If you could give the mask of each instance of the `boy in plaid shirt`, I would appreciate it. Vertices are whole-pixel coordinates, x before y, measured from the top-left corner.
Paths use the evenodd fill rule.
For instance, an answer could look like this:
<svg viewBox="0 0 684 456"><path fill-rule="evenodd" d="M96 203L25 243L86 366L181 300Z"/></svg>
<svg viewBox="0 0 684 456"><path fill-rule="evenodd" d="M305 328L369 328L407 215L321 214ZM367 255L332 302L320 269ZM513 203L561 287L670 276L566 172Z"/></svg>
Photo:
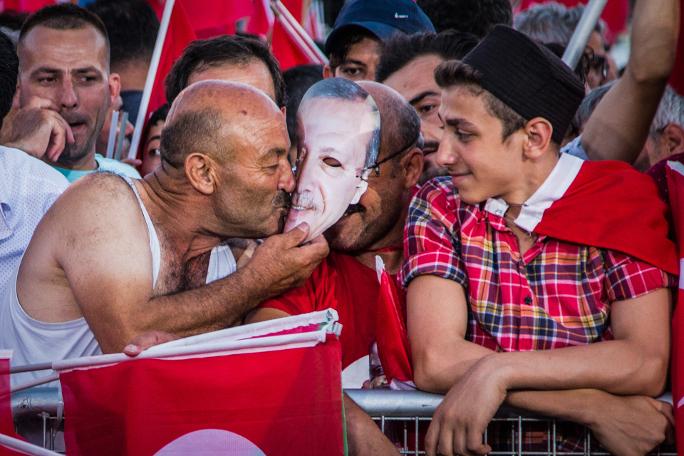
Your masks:
<svg viewBox="0 0 684 456"><path fill-rule="evenodd" d="M588 425L607 449L618 454L640 454L661 442L672 411L667 404L651 399L664 391L669 353L670 291L677 269L674 247L667 239L667 223L653 183L626 166L611 162L590 163L559 152L561 140L585 91L570 69L544 48L508 27L499 26L461 62L445 62L436 69L436 80L443 90L440 116L445 127L437 159L452 175L426 183L411 203L405 235L405 263L400 277L408 288L408 324L417 387L447 394L433 419L426 440L428 454L486 454L492 448L482 443L482 432L505 399L511 405Z"/></svg>

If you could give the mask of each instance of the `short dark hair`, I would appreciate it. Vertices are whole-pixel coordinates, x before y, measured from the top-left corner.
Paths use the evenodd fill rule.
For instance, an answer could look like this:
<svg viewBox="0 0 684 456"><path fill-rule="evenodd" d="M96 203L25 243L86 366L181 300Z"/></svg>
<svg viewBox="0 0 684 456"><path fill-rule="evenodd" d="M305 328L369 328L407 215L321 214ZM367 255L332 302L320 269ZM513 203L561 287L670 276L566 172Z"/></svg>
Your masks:
<svg viewBox="0 0 684 456"><path fill-rule="evenodd" d="M314 64L309 65L298 65L287 70L283 74L287 97L287 102L286 119L289 137L292 144L296 144L296 116L299 105L306 91L315 83L323 79L322 74L322 65Z"/></svg>
<svg viewBox="0 0 684 456"><path fill-rule="evenodd" d="M116 66L140 60L145 60L145 65L150 60L153 52L159 27L159 22L153 10L145 0L97 0L86 8L99 17L103 22L109 36L111 51L111 65Z"/></svg>
<svg viewBox="0 0 684 456"><path fill-rule="evenodd" d="M182 168L186 157L190 152L200 152L210 154L215 157L228 146L218 141L217 135L221 130L222 118L219 112L208 107L202 110L185 112L175 116L171 123L167 123L161 133L160 150L162 160L176 168Z"/></svg>
<svg viewBox="0 0 684 456"><path fill-rule="evenodd" d="M391 75L405 66L417 57L425 55L434 54L445 60L460 60L478 44L478 38L472 34L449 30L437 34L429 33L410 35L397 34L384 44L384 49L378 67L376 78L377 82L383 82Z"/></svg>
<svg viewBox="0 0 684 456"><path fill-rule="evenodd" d="M102 21L96 15L85 9L68 3L44 7L28 17L22 26L19 37L19 44L23 40L28 33L35 27L40 26L58 30L77 30L89 26L94 27L105 39L108 57L107 61L109 64L109 55L110 49L108 33Z"/></svg>
<svg viewBox="0 0 684 456"><path fill-rule="evenodd" d="M345 61L352 46L367 38L377 41L382 44L381 40L371 32L363 27L350 25L345 27L344 33L339 34L337 38L328 44L330 52L329 53L329 66L333 71Z"/></svg>
<svg viewBox="0 0 684 456"><path fill-rule="evenodd" d="M18 73L18 58L12 42L4 33L0 32L0 126L2 125L2 121L11 108L14 95L16 89Z"/></svg>
<svg viewBox="0 0 684 456"><path fill-rule="evenodd" d="M469 92L476 96L482 96L488 113L497 118L502 122L502 140L504 140L516 131L524 127L527 120L521 116L497 97L482 87L481 82L482 76L480 72L471 66L460 61L452 60L441 63L435 70L435 78L438 85L443 88L447 88L451 86L457 85L465 87Z"/></svg>
<svg viewBox="0 0 684 456"><path fill-rule="evenodd" d="M496 24L512 25L513 15L510 0L416 0L418 4L431 20L437 32L452 29L462 32L471 33L481 38L488 34Z"/></svg>
<svg viewBox="0 0 684 456"><path fill-rule="evenodd" d="M187 87L189 78L193 72L210 67L230 63L240 65L245 65L255 60L259 60L265 64L269 71L273 80L276 104L280 107L285 106L285 92L283 78L278 64L266 45L259 40L247 37L224 35L209 39L193 41L184 51L180 58L175 62L165 81L165 93L168 103L172 103L181 91Z"/></svg>

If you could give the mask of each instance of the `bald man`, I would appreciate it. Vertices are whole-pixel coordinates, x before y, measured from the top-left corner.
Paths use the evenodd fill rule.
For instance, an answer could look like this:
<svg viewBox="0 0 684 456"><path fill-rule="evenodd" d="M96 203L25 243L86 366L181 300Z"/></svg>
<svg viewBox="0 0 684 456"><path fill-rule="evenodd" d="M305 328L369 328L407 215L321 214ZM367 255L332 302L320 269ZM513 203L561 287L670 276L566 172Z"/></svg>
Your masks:
<svg viewBox="0 0 684 456"><path fill-rule="evenodd" d="M250 316L249 321L259 321L320 310L330 307L337 309L344 329L341 336L343 364L343 385L348 388L359 388L369 380L369 354L376 339L375 325L380 288L375 270L375 256L381 256L390 275L395 277L401 265L403 232L409 201L423 169L423 157L420 147L420 120L414 109L394 90L378 83L365 81L357 83L374 98L381 116L381 132L380 151L376 165L368 180L368 188L356 205L350 206L345 215L324 234L332 250L303 286L265 302ZM363 411L349 399L345 397L345 412L349 434L350 454L397 454L397 450ZM396 292L403 296L403 290L397 285Z"/></svg>
<svg viewBox="0 0 684 456"><path fill-rule="evenodd" d="M260 302L304 281L329 250L322 236L304 246L298 246L307 235L308 227L301 227L283 235L277 235L288 206L287 193L294 189L294 180L286 157L289 144L283 113L264 93L245 84L206 80L188 87L173 104L161 140L162 166L141 181L110 174L89 175L65 191L39 225L8 294L0 304L0 346L14 349L15 365L122 350L128 341L145 332L156 330L183 337L240 323L244 315ZM260 238L272 236L257 248L248 264L227 277L212 269L212 249L230 237Z"/></svg>

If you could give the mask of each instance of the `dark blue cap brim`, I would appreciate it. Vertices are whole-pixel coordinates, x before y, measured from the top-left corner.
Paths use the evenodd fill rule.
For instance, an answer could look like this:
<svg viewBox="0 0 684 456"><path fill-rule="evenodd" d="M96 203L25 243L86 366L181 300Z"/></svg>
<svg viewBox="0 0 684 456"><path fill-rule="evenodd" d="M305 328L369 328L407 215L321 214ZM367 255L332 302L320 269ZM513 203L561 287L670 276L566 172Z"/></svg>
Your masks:
<svg viewBox="0 0 684 456"><path fill-rule="evenodd" d="M341 33L345 31L348 27L352 26L360 27L367 30L377 37L381 41L385 41L397 33L404 33L401 29L395 28L383 23L367 21L360 21L358 22L352 22L346 23L342 26L332 31L328 37L325 44L325 52L329 54L331 45L334 41L340 37Z"/></svg>

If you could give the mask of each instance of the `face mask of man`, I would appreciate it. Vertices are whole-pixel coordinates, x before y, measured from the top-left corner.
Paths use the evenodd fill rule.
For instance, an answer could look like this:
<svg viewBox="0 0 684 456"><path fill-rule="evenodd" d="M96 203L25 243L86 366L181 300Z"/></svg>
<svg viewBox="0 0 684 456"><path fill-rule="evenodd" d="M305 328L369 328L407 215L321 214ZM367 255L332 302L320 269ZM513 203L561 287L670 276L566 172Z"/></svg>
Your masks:
<svg viewBox="0 0 684 456"><path fill-rule="evenodd" d="M380 117L372 97L353 82L333 77L315 84L305 95L298 111L298 121L299 151L297 188L292 199L292 206L285 224L285 231L289 231L304 221L309 225L308 241L320 235L343 216L350 204L356 204L367 189L367 180L371 166L377 160L380 128Z"/></svg>

